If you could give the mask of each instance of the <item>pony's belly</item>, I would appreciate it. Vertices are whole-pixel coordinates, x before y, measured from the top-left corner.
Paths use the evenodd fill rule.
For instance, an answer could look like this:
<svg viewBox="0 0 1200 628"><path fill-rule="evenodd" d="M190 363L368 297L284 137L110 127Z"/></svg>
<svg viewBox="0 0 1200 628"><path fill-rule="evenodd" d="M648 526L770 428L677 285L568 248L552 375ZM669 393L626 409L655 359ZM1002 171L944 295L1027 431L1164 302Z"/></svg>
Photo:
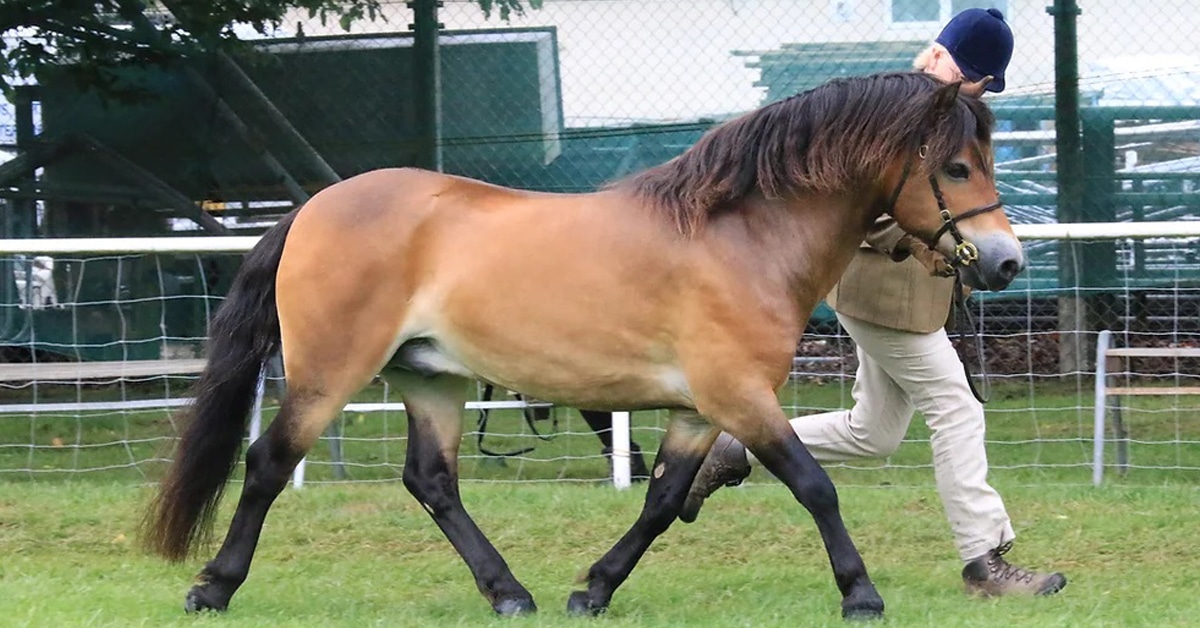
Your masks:
<svg viewBox="0 0 1200 628"><path fill-rule="evenodd" d="M622 367L601 369L564 365L548 368L538 361L489 359L485 356L461 357L449 351L434 338L414 338L399 346L390 364L426 375L449 374L481 379L540 400L592 410L629 410L686 407L692 407L691 392L681 369L673 365L655 365L629 364Z"/></svg>
<svg viewBox="0 0 1200 628"><path fill-rule="evenodd" d="M669 374L644 377L628 376L602 382L585 376L578 379L579 383L562 381L546 384L542 379L533 379L526 381L496 381L501 385L536 399L583 409L605 411L665 409L693 407L693 402L685 384L679 386L675 380L683 379Z"/></svg>

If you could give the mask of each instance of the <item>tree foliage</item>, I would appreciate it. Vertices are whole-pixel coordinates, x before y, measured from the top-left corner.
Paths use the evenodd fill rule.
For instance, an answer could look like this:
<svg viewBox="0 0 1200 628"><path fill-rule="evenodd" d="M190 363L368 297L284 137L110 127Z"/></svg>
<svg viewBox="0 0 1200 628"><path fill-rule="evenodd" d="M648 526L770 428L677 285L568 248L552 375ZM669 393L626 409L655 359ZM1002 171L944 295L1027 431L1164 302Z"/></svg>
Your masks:
<svg viewBox="0 0 1200 628"><path fill-rule="evenodd" d="M114 86L116 68L132 64L161 65L193 55L217 51L235 51L245 45L238 32L247 29L264 36L272 34L295 11L326 24L336 22L346 31L357 21L382 19L380 0L0 0L0 88L10 97L13 85L27 80L49 66L66 66L80 84L104 91ZM496 11L502 21L524 13L526 6L540 8L541 0L476 0L487 16Z"/></svg>

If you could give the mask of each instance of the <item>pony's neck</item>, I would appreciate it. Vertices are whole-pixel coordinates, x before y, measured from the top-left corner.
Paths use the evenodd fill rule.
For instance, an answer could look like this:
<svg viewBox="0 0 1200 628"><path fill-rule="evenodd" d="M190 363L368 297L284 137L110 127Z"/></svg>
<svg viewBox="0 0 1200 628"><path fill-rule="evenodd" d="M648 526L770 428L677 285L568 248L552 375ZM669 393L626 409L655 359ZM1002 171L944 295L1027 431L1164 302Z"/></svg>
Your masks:
<svg viewBox="0 0 1200 628"><path fill-rule="evenodd" d="M724 238L732 238L748 245L755 253L757 270L785 285L801 307L813 307L831 291L865 237L869 227L881 213L881 207L867 195L841 196L807 195L800 198L785 200L769 200L759 196L746 199L745 211L734 212L714 225Z"/></svg>

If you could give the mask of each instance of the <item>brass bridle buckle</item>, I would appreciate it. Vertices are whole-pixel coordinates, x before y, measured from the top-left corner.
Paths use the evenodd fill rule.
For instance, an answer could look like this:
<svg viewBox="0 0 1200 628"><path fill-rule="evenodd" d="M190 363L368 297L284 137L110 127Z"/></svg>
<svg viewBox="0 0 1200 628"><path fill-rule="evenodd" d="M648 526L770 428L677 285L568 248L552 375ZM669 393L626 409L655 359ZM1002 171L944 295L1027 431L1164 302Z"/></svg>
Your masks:
<svg viewBox="0 0 1200 628"><path fill-rule="evenodd" d="M949 211L935 177L930 174L929 181L939 206L939 211L943 224L934 235L931 243L934 247L943 234L949 232L955 241L954 258L946 260L949 267L946 272L946 276L952 276L960 268L966 267L979 260L980 255L977 246L972 242L965 239L957 227L956 222L998 209L1003 205L999 202L989 205L968 210L957 216L952 215Z"/></svg>
<svg viewBox="0 0 1200 628"><path fill-rule="evenodd" d="M952 262L952 265L968 266L979 259L979 253L977 248L972 241L965 241L955 245L955 258Z"/></svg>

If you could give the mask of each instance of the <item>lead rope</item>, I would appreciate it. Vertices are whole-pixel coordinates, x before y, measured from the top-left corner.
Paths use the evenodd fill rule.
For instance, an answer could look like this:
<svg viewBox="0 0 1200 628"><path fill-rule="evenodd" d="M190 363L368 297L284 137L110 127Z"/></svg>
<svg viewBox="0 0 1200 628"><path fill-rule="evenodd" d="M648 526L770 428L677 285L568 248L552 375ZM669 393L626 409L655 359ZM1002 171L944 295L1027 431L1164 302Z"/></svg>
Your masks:
<svg viewBox="0 0 1200 628"><path fill-rule="evenodd" d="M962 318L959 314L960 311L965 313L971 336L974 341L983 388L986 394L981 394L975 385L972 373L967 360L961 360L969 387L975 398L982 404L986 404L990 398L991 390L986 368L983 339L978 330L970 307L967 302L968 298L963 287L960 277L956 272L955 276L951 309L955 325L955 333L960 338L965 337L962 328Z"/></svg>
<svg viewBox="0 0 1200 628"><path fill-rule="evenodd" d="M481 407L479 411L479 417L477 421L477 446L480 453L493 457L514 457L523 455L534 451L535 447L530 446L506 452L493 451L483 446L491 411L486 407ZM554 435L544 436L538 430L535 423L534 408L524 407L523 412L524 420L534 436L539 440L546 441L554 440ZM487 402L492 399L494 386L486 383L482 396L482 401ZM523 397L518 394L517 399L524 401Z"/></svg>

